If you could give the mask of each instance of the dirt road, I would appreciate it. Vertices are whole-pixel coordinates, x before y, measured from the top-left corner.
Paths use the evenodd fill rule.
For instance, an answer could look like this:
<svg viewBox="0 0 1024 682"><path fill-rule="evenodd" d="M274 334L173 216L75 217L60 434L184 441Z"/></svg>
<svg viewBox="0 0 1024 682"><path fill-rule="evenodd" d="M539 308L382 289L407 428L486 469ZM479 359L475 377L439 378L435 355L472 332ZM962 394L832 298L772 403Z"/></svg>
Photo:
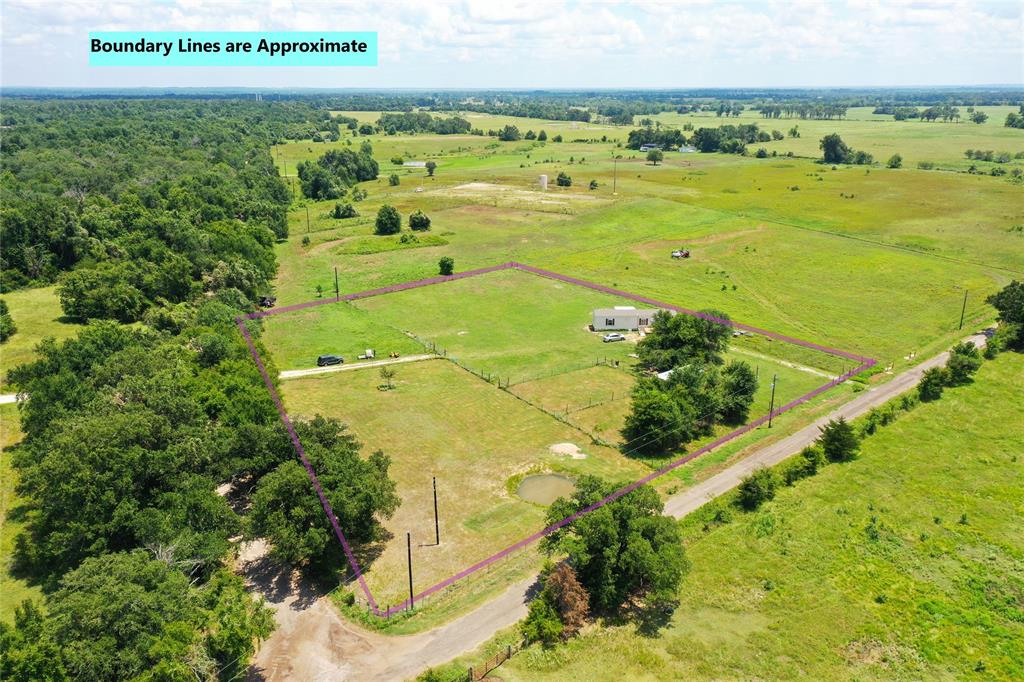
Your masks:
<svg viewBox="0 0 1024 682"><path fill-rule="evenodd" d="M288 370L280 372L279 377L283 379L288 379L336 372L356 370L375 367L421 361L437 358L439 356L432 354L419 354L396 358L376 360L372 361L312 368L299 370Z"/></svg>
<svg viewBox="0 0 1024 682"><path fill-rule="evenodd" d="M496 633L524 618L537 580L534 576L514 584L499 596L460 618L428 632L407 636L388 636L366 630L344 620L328 600L297 579L295 575L264 558L265 546L252 542L242 551L242 565L246 578L255 591L263 594L275 612L276 630L261 648L247 674L249 682L296 680L319 682L346 680L405 680L481 645Z"/></svg>
<svg viewBox="0 0 1024 682"><path fill-rule="evenodd" d="M501 630L512 625L525 616L529 599L536 580L535 576L510 586L503 594L454 621L426 633L396 637L370 632L343 620L325 598L311 592L289 575L275 574L273 565L263 559L258 546L243 564L247 578L275 609L278 628L259 650L247 680L405 680L472 650ZM665 513L678 519L736 486L748 474L759 467L770 466L803 449L817 438L820 425L840 416L852 419L914 387L925 370L945 363L949 353L942 353L900 374L884 385L869 389L811 425L771 445L762 448L723 471L666 500ZM980 347L985 344L982 335L968 338Z"/></svg>

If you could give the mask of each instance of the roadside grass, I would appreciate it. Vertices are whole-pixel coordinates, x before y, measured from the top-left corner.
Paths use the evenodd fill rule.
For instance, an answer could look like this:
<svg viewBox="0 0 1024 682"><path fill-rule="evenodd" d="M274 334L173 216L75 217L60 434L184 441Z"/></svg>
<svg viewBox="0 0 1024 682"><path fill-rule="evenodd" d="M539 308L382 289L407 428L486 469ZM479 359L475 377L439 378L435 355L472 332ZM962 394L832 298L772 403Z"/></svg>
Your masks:
<svg viewBox="0 0 1024 682"><path fill-rule="evenodd" d="M13 623L14 609L26 599L41 600L42 592L38 586L30 586L27 582L12 575L11 571L16 537L21 531L24 525L20 502L15 490L17 483L17 474L11 464L11 454L8 449L22 439L17 407L13 404L0 405L0 622Z"/></svg>
<svg viewBox="0 0 1024 682"><path fill-rule="evenodd" d="M1019 501L1024 484L1024 403L1019 399L1024 356L1005 354L983 366L972 385L948 390L939 402L921 405L864 441L860 458L849 464L828 466L816 476L781 490L775 500L753 513L733 512L733 519L723 525L682 524L693 568L680 589L680 606L656 635L632 625L605 624L591 628L575 640L548 650L534 647L506 662L499 671L503 680L751 678L768 679L958 679L978 675L994 679L1016 679L1024 675L1024 528Z"/></svg>
<svg viewBox="0 0 1024 682"><path fill-rule="evenodd" d="M0 295L8 304L10 312L18 331L0 346L0 389L8 389L6 378L7 372L15 366L32 361L35 357L35 346L45 338L51 336L59 340L73 336L81 329L81 325L65 321L54 286L8 292Z"/></svg>
<svg viewBox="0 0 1024 682"><path fill-rule="evenodd" d="M415 591L420 591L543 527L544 508L521 500L509 491L509 479L529 473L555 470L571 476L594 474L613 481L635 480L647 470L641 463L627 459L614 450L589 443L588 437L447 361L441 359L396 366L395 389L379 391L380 377L372 369L290 380L281 385L284 400L292 418L311 417L317 413L341 419L362 442L366 453L381 449L393 459L391 473L403 502L396 515L385 524L393 537L381 547L368 548L366 554L380 554L366 566L367 581L380 604L396 604L407 597L405 532L412 532ZM437 476L442 545L435 547L431 478ZM573 442L589 455L584 460L549 453L551 444Z"/></svg>

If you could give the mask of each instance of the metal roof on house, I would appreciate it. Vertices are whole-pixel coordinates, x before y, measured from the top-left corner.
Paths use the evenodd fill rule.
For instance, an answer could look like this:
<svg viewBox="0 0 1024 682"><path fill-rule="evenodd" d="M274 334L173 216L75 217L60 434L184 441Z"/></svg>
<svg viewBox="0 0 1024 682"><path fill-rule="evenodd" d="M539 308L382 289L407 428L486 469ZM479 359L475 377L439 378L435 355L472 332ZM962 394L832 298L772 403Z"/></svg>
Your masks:
<svg viewBox="0 0 1024 682"><path fill-rule="evenodd" d="M603 316L613 318L617 316L622 316L626 314L641 316L653 316L657 309L645 309L625 308L619 307L617 308L604 308L594 309L593 314L596 316Z"/></svg>

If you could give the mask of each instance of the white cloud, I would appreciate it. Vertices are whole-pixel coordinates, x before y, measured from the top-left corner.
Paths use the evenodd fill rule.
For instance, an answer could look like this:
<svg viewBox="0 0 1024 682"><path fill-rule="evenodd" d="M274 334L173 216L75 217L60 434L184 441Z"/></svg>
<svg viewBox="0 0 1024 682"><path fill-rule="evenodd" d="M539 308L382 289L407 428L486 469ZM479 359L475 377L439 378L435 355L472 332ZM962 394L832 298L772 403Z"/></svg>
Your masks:
<svg viewBox="0 0 1024 682"><path fill-rule="evenodd" d="M162 2L129 1L5 0L2 37L4 84L105 85L248 85L316 87L327 81L366 87L542 87L850 85L916 83L1021 83L1024 79L1024 26L1021 2L994 0L836 0L691 0L687 2L602 2L495 0L391 0L373 3L332 0L166 0ZM379 67L364 69L89 69L85 58L87 33L92 30L269 31L377 30L380 38ZM60 49L40 60L41 44L59 42Z"/></svg>

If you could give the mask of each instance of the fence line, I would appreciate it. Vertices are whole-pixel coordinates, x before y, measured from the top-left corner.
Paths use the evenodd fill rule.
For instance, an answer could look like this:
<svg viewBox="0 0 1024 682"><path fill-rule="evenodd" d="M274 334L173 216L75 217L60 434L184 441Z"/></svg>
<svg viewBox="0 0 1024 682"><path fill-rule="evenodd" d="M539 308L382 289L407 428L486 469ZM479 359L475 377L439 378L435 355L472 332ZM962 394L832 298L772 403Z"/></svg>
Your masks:
<svg viewBox="0 0 1024 682"><path fill-rule="evenodd" d="M525 638L514 644L510 644L480 665L468 667L467 682L477 682L486 678L488 674L500 666L514 655L518 653L529 646L529 640Z"/></svg>

